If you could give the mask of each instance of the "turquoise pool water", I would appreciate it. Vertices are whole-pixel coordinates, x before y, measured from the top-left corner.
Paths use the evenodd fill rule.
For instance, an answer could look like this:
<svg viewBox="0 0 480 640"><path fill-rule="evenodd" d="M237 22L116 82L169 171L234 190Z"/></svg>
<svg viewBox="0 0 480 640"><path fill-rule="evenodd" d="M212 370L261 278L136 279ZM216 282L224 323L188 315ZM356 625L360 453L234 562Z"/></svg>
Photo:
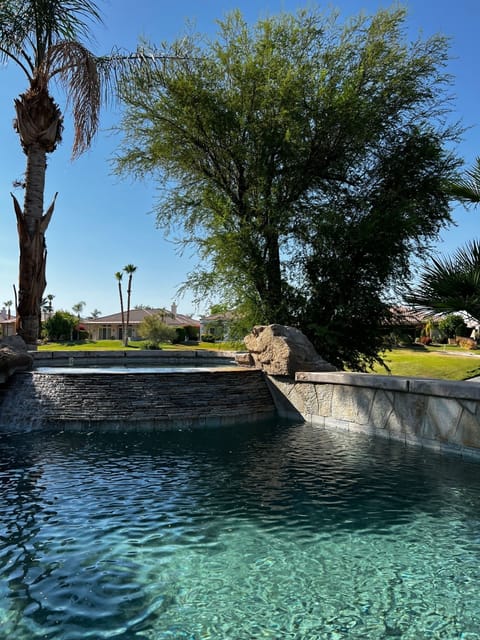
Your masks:
<svg viewBox="0 0 480 640"><path fill-rule="evenodd" d="M29 434L0 436L0 639L11 640L62 639L225 640L456 639L480 639L480 465L358 435L333 433L305 425L281 426L264 425L190 432L130 434Z"/></svg>

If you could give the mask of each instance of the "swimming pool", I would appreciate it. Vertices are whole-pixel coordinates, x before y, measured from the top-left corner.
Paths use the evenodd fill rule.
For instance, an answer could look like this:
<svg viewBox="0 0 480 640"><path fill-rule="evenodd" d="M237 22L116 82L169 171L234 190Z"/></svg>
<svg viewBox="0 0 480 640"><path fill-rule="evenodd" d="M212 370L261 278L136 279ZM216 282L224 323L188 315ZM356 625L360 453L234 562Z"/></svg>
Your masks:
<svg viewBox="0 0 480 640"><path fill-rule="evenodd" d="M207 430L116 434L76 433L0 435L0 638L20 640L48 639L251 640L399 639L479 639L480 631L480 465L359 434L336 433L306 425L263 425Z"/></svg>

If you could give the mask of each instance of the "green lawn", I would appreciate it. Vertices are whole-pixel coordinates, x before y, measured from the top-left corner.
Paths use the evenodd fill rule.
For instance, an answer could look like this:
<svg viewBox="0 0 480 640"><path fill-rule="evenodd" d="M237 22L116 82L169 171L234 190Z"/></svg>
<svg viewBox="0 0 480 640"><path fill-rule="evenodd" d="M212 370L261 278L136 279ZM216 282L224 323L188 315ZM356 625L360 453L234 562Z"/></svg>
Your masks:
<svg viewBox="0 0 480 640"><path fill-rule="evenodd" d="M50 342L46 344L39 345L38 350L43 351L97 351L128 350L134 351L144 348L145 342L141 341L130 342L126 348L120 340L110 340L92 341L88 340L77 342L62 342L60 343ZM184 345L162 344L161 348L165 350L192 350L199 349L222 350L233 350L242 348L238 344L228 343L210 343L202 342L197 345Z"/></svg>
<svg viewBox="0 0 480 640"><path fill-rule="evenodd" d="M415 377L422 377L455 380L461 380L480 375L480 353L455 349L443 349L443 347L429 347L428 349L414 348L398 348L384 354L384 358L390 369L392 375ZM384 367L376 366L374 373L385 373Z"/></svg>

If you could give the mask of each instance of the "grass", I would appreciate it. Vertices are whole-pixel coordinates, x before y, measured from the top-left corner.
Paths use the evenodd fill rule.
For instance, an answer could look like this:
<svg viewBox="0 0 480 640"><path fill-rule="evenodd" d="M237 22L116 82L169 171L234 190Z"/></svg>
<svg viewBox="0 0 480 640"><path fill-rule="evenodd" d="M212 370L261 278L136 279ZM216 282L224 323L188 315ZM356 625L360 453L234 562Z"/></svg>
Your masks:
<svg viewBox="0 0 480 640"><path fill-rule="evenodd" d="M129 350L133 351L145 348L145 341L140 341L130 342L126 348L121 340L110 340L92 341L88 340L78 342L50 342L46 344L39 345L38 350L41 351L104 351ZM197 345L186 345L188 344L175 345L168 343L160 345L163 350L187 350L198 349L221 350L238 350L242 347L237 343L213 343L201 342Z"/></svg>
<svg viewBox="0 0 480 640"><path fill-rule="evenodd" d="M384 354L384 358L393 375L413 377L434 378L450 380L463 380L476 376L480 376L480 357L474 352L456 349L443 349L443 347L415 348L408 348L397 348ZM376 366L373 373L386 373L384 367Z"/></svg>

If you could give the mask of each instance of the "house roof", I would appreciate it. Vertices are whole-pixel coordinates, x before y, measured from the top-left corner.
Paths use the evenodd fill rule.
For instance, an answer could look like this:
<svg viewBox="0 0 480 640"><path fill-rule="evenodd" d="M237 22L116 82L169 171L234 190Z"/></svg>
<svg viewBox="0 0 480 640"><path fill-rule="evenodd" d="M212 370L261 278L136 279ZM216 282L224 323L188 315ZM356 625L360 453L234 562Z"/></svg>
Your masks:
<svg viewBox="0 0 480 640"><path fill-rule="evenodd" d="M463 310L461 311L435 313L431 310L414 308L415 307L397 306L391 309L394 318L394 322L401 324L417 325L422 324L429 320L434 322L438 322L449 315L456 315L462 318L468 328L480 328L480 321Z"/></svg>
<svg viewBox="0 0 480 640"><path fill-rule="evenodd" d="M189 316L181 314L174 314L170 311L162 308L152 309L131 309L129 315L129 325L139 324L148 316L161 315L166 325L179 327L190 326L200 326L200 323ZM122 314L120 312L92 319L81 320L86 325L98 324L102 325L109 324L116 324L121 325L122 321ZM124 314L126 320L126 310Z"/></svg>
<svg viewBox="0 0 480 640"><path fill-rule="evenodd" d="M422 311L413 307L401 306L396 306L391 308L393 319L391 324L414 325L413 326L419 325L425 322L427 320L425 311Z"/></svg>

